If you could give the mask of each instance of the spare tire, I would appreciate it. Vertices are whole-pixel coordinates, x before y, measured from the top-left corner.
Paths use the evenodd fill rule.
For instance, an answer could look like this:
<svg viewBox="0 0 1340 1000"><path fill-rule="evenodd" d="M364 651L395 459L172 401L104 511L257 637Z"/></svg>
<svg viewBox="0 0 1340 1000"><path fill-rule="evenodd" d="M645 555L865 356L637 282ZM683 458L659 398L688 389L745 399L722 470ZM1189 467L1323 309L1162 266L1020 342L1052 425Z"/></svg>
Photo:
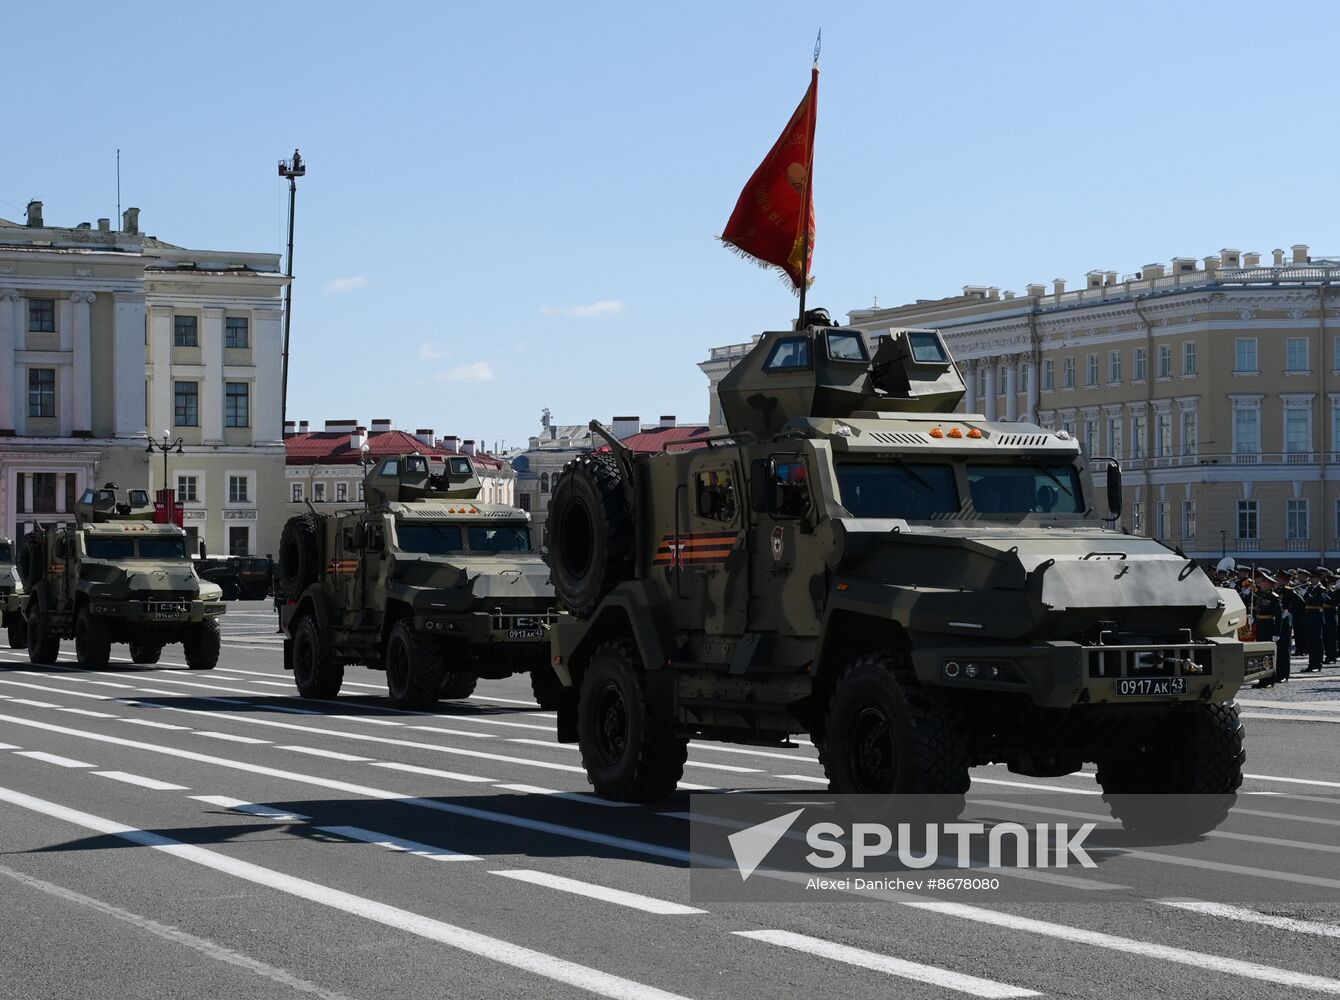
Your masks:
<svg viewBox="0 0 1340 1000"><path fill-rule="evenodd" d="M34 532L25 535L18 550L16 565L20 579L25 589L31 591L43 574L45 559L42 536Z"/></svg>
<svg viewBox="0 0 1340 1000"><path fill-rule="evenodd" d="M278 576L280 584L286 596L295 598L318 578L320 563L320 546L321 526L317 516L309 512L291 517L284 527L280 542Z"/></svg>
<svg viewBox="0 0 1340 1000"><path fill-rule="evenodd" d="M614 585L631 577L634 553L632 515L625 498L622 469L612 454L586 454L569 463L555 483L548 519L551 577L556 596L567 612L579 618L588 618Z"/></svg>

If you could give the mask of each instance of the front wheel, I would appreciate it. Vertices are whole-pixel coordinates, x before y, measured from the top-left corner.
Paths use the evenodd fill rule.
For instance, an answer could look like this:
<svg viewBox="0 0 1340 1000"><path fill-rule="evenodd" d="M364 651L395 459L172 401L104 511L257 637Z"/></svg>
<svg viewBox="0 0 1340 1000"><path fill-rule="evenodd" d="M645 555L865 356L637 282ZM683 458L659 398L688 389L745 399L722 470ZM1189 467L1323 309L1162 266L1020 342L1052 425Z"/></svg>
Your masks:
<svg viewBox="0 0 1340 1000"><path fill-rule="evenodd" d="M676 735L670 723L651 715L646 704L642 675L635 647L627 641L606 642L594 650L583 677L578 707L578 735L583 765L591 784L599 796L615 801L656 802L671 796L681 778L687 755L687 739Z"/></svg>
<svg viewBox="0 0 1340 1000"><path fill-rule="evenodd" d="M79 614L76 622L75 635L76 656L80 666L89 670L101 670L107 667L110 659L111 645L110 631L104 623L100 621L85 607Z"/></svg>
<svg viewBox="0 0 1340 1000"><path fill-rule="evenodd" d="M27 647L30 663L38 665L56 664L59 654L59 636L53 633L49 627L46 614L37 613L28 624Z"/></svg>
<svg viewBox="0 0 1340 1000"><path fill-rule="evenodd" d="M292 661L295 684L302 697L326 700L333 699L338 696L343 681L344 669L342 664L328 662L323 656L319 631L314 616L308 614L302 617L293 631L292 648Z"/></svg>
<svg viewBox="0 0 1340 1000"><path fill-rule="evenodd" d="M545 660L533 668L530 673L532 694L541 709L548 711L557 709L562 699L563 688L553 668L549 663L546 656Z"/></svg>
<svg viewBox="0 0 1340 1000"><path fill-rule="evenodd" d="M146 641L133 641L128 644L132 663L143 665L155 664L159 661L163 647L162 643Z"/></svg>
<svg viewBox="0 0 1340 1000"><path fill-rule="evenodd" d="M400 621L393 628L386 644L385 661L389 699L396 708L412 710L430 710L443 695L448 678L445 650L440 642L426 638L415 632L410 621Z"/></svg>
<svg viewBox="0 0 1340 1000"><path fill-rule="evenodd" d="M27 625L25 619L19 614L15 612L8 615L10 622L7 626L7 636L9 647L13 649L27 649Z"/></svg>
<svg viewBox="0 0 1340 1000"><path fill-rule="evenodd" d="M221 648L221 638L219 624L215 618L207 617L196 626L183 644L185 657L188 668L192 670L211 670L218 664Z"/></svg>

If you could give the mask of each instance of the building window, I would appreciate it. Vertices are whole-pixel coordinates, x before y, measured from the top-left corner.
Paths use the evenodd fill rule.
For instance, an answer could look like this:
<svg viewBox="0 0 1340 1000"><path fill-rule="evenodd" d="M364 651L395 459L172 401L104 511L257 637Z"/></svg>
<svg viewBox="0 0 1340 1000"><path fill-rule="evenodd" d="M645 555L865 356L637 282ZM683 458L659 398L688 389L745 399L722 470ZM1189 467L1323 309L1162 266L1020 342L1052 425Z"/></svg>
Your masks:
<svg viewBox="0 0 1340 1000"><path fill-rule="evenodd" d="M55 332L55 299L28 299L28 332L35 333L50 333Z"/></svg>
<svg viewBox="0 0 1340 1000"><path fill-rule="evenodd" d="M1186 456L1195 456L1198 452L1198 445L1197 412L1193 410L1184 410L1181 414L1181 455Z"/></svg>
<svg viewBox="0 0 1340 1000"><path fill-rule="evenodd" d="M1146 370L1147 358L1146 349L1142 347L1136 347L1134 351L1133 378L1136 381L1142 381L1146 379Z"/></svg>
<svg viewBox="0 0 1340 1000"><path fill-rule="evenodd" d="M178 381L175 385L175 392L174 415L175 425L181 427L194 427L199 425L198 403L199 383Z"/></svg>
<svg viewBox="0 0 1340 1000"><path fill-rule="evenodd" d="M323 503L326 499L326 484L323 482L317 482L313 484L313 500L317 503Z"/></svg>
<svg viewBox="0 0 1340 1000"><path fill-rule="evenodd" d="M1019 369L1020 391L1027 393L1029 390L1029 386L1031 374L1031 366L1027 364L1022 364Z"/></svg>
<svg viewBox="0 0 1340 1000"><path fill-rule="evenodd" d="M1290 541L1304 541L1310 539L1309 510L1307 499L1287 499L1286 504L1286 539Z"/></svg>
<svg viewBox="0 0 1340 1000"><path fill-rule="evenodd" d="M976 396L980 399L985 398L986 373L983 365L979 362L976 373Z"/></svg>
<svg viewBox="0 0 1340 1000"><path fill-rule="evenodd" d="M1167 378L1171 377L1172 371L1172 349L1171 345L1160 345L1158 348L1158 378Z"/></svg>
<svg viewBox="0 0 1340 1000"><path fill-rule="evenodd" d="M193 475L178 475L177 480L177 494L176 499L178 503L198 502L198 478Z"/></svg>
<svg viewBox="0 0 1340 1000"><path fill-rule="evenodd" d="M1257 338L1237 338L1235 350L1235 373L1258 373L1257 350Z"/></svg>
<svg viewBox="0 0 1340 1000"><path fill-rule="evenodd" d="M199 346L198 331L198 317L191 315L175 315L174 320L174 346L181 348L195 348Z"/></svg>
<svg viewBox="0 0 1340 1000"><path fill-rule="evenodd" d="M1285 405L1285 452L1291 454L1296 454L1310 452L1311 440L1310 427L1311 407L1294 405Z"/></svg>
<svg viewBox="0 0 1340 1000"><path fill-rule="evenodd" d="M1043 368L1042 389L1048 391L1053 390L1055 386L1054 369L1054 359L1045 359L1043 362Z"/></svg>
<svg viewBox="0 0 1340 1000"><path fill-rule="evenodd" d="M1335 503L1335 537L1340 539L1340 499L1337 499Z"/></svg>
<svg viewBox="0 0 1340 1000"><path fill-rule="evenodd" d="M228 530L228 554L234 556L250 556L249 529L244 526L230 526Z"/></svg>
<svg viewBox="0 0 1340 1000"><path fill-rule="evenodd" d="M335 497L337 502L347 502L348 498L348 484L344 482L337 482L335 485Z"/></svg>
<svg viewBox="0 0 1340 1000"><path fill-rule="evenodd" d="M56 501L57 491L57 475L53 473L33 473L32 478L32 490L33 502L32 513L55 513L57 509Z"/></svg>
<svg viewBox="0 0 1340 1000"><path fill-rule="evenodd" d="M531 509L531 498L529 493L520 493L517 498L519 507L521 510L529 512Z"/></svg>
<svg viewBox="0 0 1340 1000"><path fill-rule="evenodd" d="M55 417L55 369L47 368L29 368L28 373L28 416L38 418Z"/></svg>
<svg viewBox="0 0 1340 1000"><path fill-rule="evenodd" d="M1109 367L1108 382L1114 384L1120 383L1122 376L1122 352L1118 350L1114 350L1109 353Z"/></svg>
<svg viewBox="0 0 1340 1000"><path fill-rule="evenodd" d="M244 382L226 382L225 387L225 427L234 428L244 428L249 426L249 384Z"/></svg>
<svg viewBox="0 0 1340 1000"><path fill-rule="evenodd" d="M540 474L540 493L548 493L550 489L550 478L548 472Z"/></svg>
<svg viewBox="0 0 1340 1000"><path fill-rule="evenodd" d="M1120 417L1116 416L1109 416L1107 420L1107 428L1109 451L1112 457L1118 459L1123 458L1123 429Z"/></svg>
<svg viewBox="0 0 1340 1000"><path fill-rule="evenodd" d="M1259 514L1258 501L1254 499L1250 500L1239 499L1237 503L1237 541L1246 541L1259 539L1259 532L1258 516Z"/></svg>
<svg viewBox="0 0 1340 1000"><path fill-rule="evenodd" d="M1187 342L1183 344L1183 352L1182 375L1194 375L1197 373L1196 362L1196 346L1195 342Z"/></svg>
<svg viewBox="0 0 1340 1000"><path fill-rule="evenodd" d="M365 498L364 489L364 484L359 481L357 488L357 499L359 502L363 502Z"/></svg>
<svg viewBox="0 0 1340 1000"><path fill-rule="evenodd" d="M295 503L301 503L303 500L303 483L293 483L291 486L291 501Z"/></svg>
<svg viewBox="0 0 1340 1000"><path fill-rule="evenodd" d="M1166 540L1169 536L1169 527L1170 505L1168 501L1157 501L1155 506L1154 537L1160 540Z"/></svg>
<svg viewBox="0 0 1340 1000"><path fill-rule="evenodd" d="M1065 389L1073 389L1075 386L1075 359L1072 357L1065 357L1063 364L1063 380L1062 387Z"/></svg>
<svg viewBox="0 0 1340 1000"><path fill-rule="evenodd" d="M1086 361L1086 385L1092 387L1098 384L1098 375L1099 367L1097 354L1088 354Z"/></svg>
<svg viewBox="0 0 1340 1000"><path fill-rule="evenodd" d="M1143 513L1143 503L1136 501L1131 504L1131 529L1133 533L1138 534L1143 533L1144 526Z"/></svg>
<svg viewBox="0 0 1340 1000"><path fill-rule="evenodd" d="M1196 509L1194 500L1183 500L1181 506L1181 538L1183 542L1193 541L1196 537Z"/></svg>
<svg viewBox="0 0 1340 1000"><path fill-rule="evenodd" d="M1260 414L1258 409L1246 407L1235 407L1234 412L1233 435L1233 454L1260 454Z"/></svg>
<svg viewBox="0 0 1340 1000"><path fill-rule="evenodd" d="M1171 413L1162 412L1156 414L1155 440L1154 445L1156 457L1167 457L1172 455L1173 448L1172 443L1172 430Z"/></svg>
<svg viewBox="0 0 1340 1000"><path fill-rule="evenodd" d="M1305 373L1309 370L1308 347L1308 339L1304 337L1289 337L1286 342L1286 372Z"/></svg>
<svg viewBox="0 0 1340 1000"><path fill-rule="evenodd" d="M1086 419L1084 424L1085 456L1091 458L1097 454L1098 450L1099 435L1098 422L1096 419Z"/></svg>
<svg viewBox="0 0 1340 1000"><path fill-rule="evenodd" d="M1132 440L1131 457L1137 459L1146 458L1146 418L1144 414L1132 414L1131 418Z"/></svg>
<svg viewBox="0 0 1340 1000"><path fill-rule="evenodd" d="M244 317L225 317L225 348L240 349L249 348L249 320Z"/></svg>
<svg viewBox="0 0 1340 1000"><path fill-rule="evenodd" d="M229 503L245 503L249 501L249 478L245 476L229 476Z"/></svg>

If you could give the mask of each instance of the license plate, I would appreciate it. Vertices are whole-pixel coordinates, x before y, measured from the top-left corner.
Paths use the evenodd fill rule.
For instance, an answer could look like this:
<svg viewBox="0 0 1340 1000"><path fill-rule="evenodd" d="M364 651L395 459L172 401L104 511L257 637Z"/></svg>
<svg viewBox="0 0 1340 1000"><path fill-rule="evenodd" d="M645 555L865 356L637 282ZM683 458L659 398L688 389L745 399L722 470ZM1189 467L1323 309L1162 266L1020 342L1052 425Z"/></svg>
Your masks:
<svg viewBox="0 0 1340 1000"><path fill-rule="evenodd" d="M1115 680L1115 695L1120 696L1177 696L1186 694L1186 679L1182 677L1170 678L1127 678Z"/></svg>
<svg viewBox="0 0 1340 1000"><path fill-rule="evenodd" d="M539 628L534 629L513 629L508 631L508 638L514 640L532 640L544 638L544 630Z"/></svg>

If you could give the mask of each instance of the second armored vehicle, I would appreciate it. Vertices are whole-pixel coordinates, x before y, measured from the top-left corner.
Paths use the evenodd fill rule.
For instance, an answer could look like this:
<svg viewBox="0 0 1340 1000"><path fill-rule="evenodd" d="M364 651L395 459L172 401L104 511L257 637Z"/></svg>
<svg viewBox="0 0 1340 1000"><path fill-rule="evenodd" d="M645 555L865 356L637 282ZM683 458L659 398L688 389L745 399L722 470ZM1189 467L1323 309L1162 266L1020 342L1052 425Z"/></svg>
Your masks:
<svg viewBox="0 0 1340 1000"><path fill-rule="evenodd" d="M14 561L14 547L11 539L0 537L0 622L6 629L9 648L27 648L26 625L22 612L22 598L23 590Z"/></svg>
<svg viewBox="0 0 1340 1000"><path fill-rule="evenodd" d="M1220 793L1202 813L1186 808L1192 826L1213 826L1242 780L1243 730L1233 698L1242 684L1273 669L1273 645L1244 645L1231 635L1243 616L1189 559L1151 539L1104 528L1090 490L1089 463L1071 434L953 411L964 393L958 371L936 330L896 331L871 354L862 333L832 326L825 314L805 329L766 333L720 384L719 397L731 434L695 451L633 456L607 433L610 450L571 462L554 489L549 522L554 586L569 616L554 629L554 662L569 693L559 708L559 739L579 743L588 778L602 797L648 801L670 795L682 773L689 737L783 746L795 733L810 733L834 792L963 794L973 766L997 761L1024 775L1059 776L1094 761L1105 793ZM1108 502L1120 511L1120 472L1109 468ZM1133 805L1121 818L1136 826L1149 817Z"/></svg>
<svg viewBox="0 0 1340 1000"><path fill-rule="evenodd" d="M424 710L443 698L462 699L472 694L478 678L499 678L530 671L535 695L543 706L552 706L558 688L554 673L548 666L548 631L557 617L547 566L532 549L528 514L514 507L477 500L481 488L468 455L449 456L444 471L434 472L426 455L410 454L379 458L364 479L365 508L334 516L312 512L289 519L281 539L277 585L286 602L281 610L285 667L292 670L301 695L329 699L340 692L346 665L361 664L386 672L390 700L398 707Z"/></svg>
<svg viewBox="0 0 1340 1000"><path fill-rule="evenodd" d="M24 537L17 562L24 590L22 599L29 659L34 663L55 663L61 638L74 638L79 665L96 670L108 665L112 643L127 643L134 663L157 663L165 644L181 642L190 669L213 669L221 651L217 616L225 613L220 588L197 578L189 556L185 531L175 525L151 523L154 509L145 490L129 490L128 502L119 502L115 484L108 483L101 489L87 489L76 505L76 527L34 531Z"/></svg>

